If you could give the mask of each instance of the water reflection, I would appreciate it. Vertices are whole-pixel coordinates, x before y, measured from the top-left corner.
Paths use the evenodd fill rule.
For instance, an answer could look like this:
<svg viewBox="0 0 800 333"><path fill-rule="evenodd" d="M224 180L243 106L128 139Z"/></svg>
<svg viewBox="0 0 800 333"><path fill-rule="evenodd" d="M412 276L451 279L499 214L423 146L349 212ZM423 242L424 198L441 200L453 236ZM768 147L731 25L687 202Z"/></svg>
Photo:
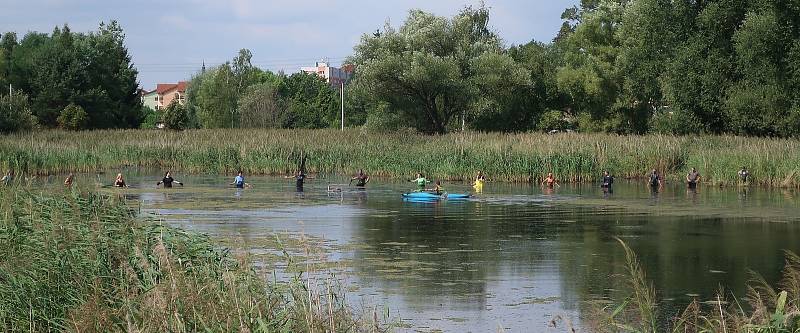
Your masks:
<svg viewBox="0 0 800 333"><path fill-rule="evenodd" d="M141 202L143 209L160 214L172 223L220 237L234 239L260 254L274 250L275 233L286 235L302 234L319 238L329 260L341 260L349 288L369 302L385 304L393 315L407 319L409 330L496 331L499 326L515 331L544 331L554 315L564 316L580 327L580 314L585 312L586 300L612 297L628 287L621 277L625 255L613 237L621 237L637 252L659 295L669 300L662 315L668 316L694 297L710 299L722 284L738 295L743 295L748 268L761 273L770 281L775 281L782 266L784 248L800 252L798 220L800 209L792 191L775 191L758 188L729 188L702 187L690 192L681 184L668 184L658 190L642 184L615 183L613 193L593 185L579 186L565 184L555 190L521 185L491 184L477 198L464 201L403 202L399 197L408 185L373 181L367 191L344 188L339 192L328 192L327 183L341 183L341 179L321 179L307 183L302 194L281 178L249 177L255 189L228 190L216 176L182 177L187 185L179 189L138 188L119 191ZM146 184L153 175L128 175L131 184ZM469 185L447 184L453 192L470 190Z"/></svg>

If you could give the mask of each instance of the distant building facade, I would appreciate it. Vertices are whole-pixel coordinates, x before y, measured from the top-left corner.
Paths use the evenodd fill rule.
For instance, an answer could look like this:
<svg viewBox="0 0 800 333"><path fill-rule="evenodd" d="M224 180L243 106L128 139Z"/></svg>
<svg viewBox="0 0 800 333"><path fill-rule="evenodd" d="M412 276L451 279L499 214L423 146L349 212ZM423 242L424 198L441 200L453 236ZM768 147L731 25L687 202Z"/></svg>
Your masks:
<svg viewBox="0 0 800 333"><path fill-rule="evenodd" d="M316 62L315 67L302 67L301 71L306 73L315 74L322 78L332 86L336 86L337 87L346 82L353 76L354 66L349 64L342 66L342 68L333 67L329 66L327 62Z"/></svg>
<svg viewBox="0 0 800 333"><path fill-rule="evenodd" d="M158 102L159 98L157 94L156 90L154 90L149 92L145 91L142 91L141 99L143 106L147 107L153 110L157 110L158 108Z"/></svg>
<svg viewBox="0 0 800 333"><path fill-rule="evenodd" d="M142 104L156 111L164 109L174 101L183 106L186 102L186 93L187 81L182 81L177 83L158 84L155 90L148 92L145 91L141 93Z"/></svg>

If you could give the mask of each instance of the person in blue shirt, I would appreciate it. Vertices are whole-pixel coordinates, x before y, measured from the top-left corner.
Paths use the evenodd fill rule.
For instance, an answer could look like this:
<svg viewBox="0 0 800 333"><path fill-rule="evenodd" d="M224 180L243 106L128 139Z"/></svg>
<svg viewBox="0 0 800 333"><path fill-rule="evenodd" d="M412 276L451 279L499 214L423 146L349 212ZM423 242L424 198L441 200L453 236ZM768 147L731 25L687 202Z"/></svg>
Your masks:
<svg viewBox="0 0 800 333"><path fill-rule="evenodd" d="M251 185L245 182L242 171L240 170L235 178L233 183L229 185L233 185L237 188L243 188L247 187L248 188L252 187Z"/></svg>

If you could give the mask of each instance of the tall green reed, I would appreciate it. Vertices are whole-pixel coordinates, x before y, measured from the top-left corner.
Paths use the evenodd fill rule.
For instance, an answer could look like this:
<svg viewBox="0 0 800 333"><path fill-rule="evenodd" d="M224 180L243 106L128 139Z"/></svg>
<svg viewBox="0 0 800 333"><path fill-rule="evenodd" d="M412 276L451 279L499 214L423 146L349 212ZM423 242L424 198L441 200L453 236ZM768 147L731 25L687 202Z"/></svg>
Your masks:
<svg viewBox="0 0 800 333"><path fill-rule="evenodd" d="M627 294L621 299L615 300L612 304L597 309L590 316L589 320L592 330L598 332L638 332L642 333L667 332L702 333L709 332L783 333L800 332L800 256L790 251L785 252L786 263L783 270L783 276L777 287L773 287L759 274L751 272L752 277L748 284L748 291L743 303L738 299L721 289L713 299L702 303L695 299L686 308L683 312L668 320L658 315L659 301L651 284L648 280L633 250L621 240L617 239L625 251L626 263L624 278L628 289Z"/></svg>
<svg viewBox="0 0 800 333"><path fill-rule="evenodd" d="M520 182L539 181L550 171L564 182L596 182L604 169L622 178L644 178L651 169L657 169L673 181L681 181L691 167L696 167L711 185L738 185L737 171L744 165L751 171L753 185L800 187L800 141L787 139L750 138L727 136L680 137L659 135L637 136L622 136L603 134L544 134L456 133L439 136L429 136L405 132L395 133L375 133L354 129L343 132L332 130L285 130L219 129L176 132L152 130L116 130L79 132L45 131L0 137L0 167L35 173L89 172L124 167L169 168L192 173L232 173L239 169L255 174L287 174L296 170L304 158L309 172L334 173L352 173L362 168L372 175L399 178L412 177L417 171L436 178L451 180L470 180L479 169L496 181Z"/></svg>
<svg viewBox="0 0 800 333"><path fill-rule="evenodd" d="M236 255L218 246L207 237L167 226L156 221L136 219L134 211L119 199L77 190L67 190L65 194L39 193L21 186L0 187L0 259L0 332L85 331L190 332L200 331L281 332L335 331L340 332L377 332L385 329L374 317L355 313L345 301L345 295L331 285L315 289L299 274L289 282L269 282L265 272L256 271L248 255Z"/></svg>

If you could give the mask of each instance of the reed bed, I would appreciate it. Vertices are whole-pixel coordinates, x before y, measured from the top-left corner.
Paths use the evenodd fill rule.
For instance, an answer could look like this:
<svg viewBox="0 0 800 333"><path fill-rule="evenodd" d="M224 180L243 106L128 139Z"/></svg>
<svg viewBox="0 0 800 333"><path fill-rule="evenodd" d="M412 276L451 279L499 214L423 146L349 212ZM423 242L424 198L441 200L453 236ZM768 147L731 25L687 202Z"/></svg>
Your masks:
<svg viewBox="0 0 800 333"><path fill-rule="evenodd" d="M270 282L265 273L256 271L245 255L236 256L217 246L206 237L166 226L160 223L135 218L133 212L120 199L79 191L68 191L64 194L36 193L21 187L2 187L0 191L0 258L0 332L49 332L53 331L104 332L377 332L385 330L375 315L356 315L346 303L344 295L330 285L320 286L299 274L289 282Z"/></svg>
<svg viewBox="0 0 800 333"><path fill-rule="evenodd" d="M624 278L630 290L623 299L618 299L610 305L595 308L588 321L592 332L630 332L649 333L662 332L683 333L728 332L765 333L781 333L800 332L800 256L790 251L785 252L786 259L781 281L775 286L771 285L761 276L753 271L747 289L747 295L741 300L727 294L722 288L711 301L700 302L696 299L689 304L683 312L669 319L658 315L660 302L652 285L647 279L643 268L634 253L622 240L617 239L625 250L626 262Z"/></svg>
<svg viewBox="0 0 800 333"><path fill-rule="evenodd" d="M680 137L659 135L635 136L572 133L553 135L541 134L457 133L440 136L428 136L410 132L376 133L353 129L343 132L335 130L291 130L217 129L176 132L153 130L119 130L78 132L44 131L0 137L0 166L22 172L45 174L73 172L93 172L124 167L167 168L187 173L232 173L240 169L249 174L286 174L294 172L305 158L307 172L349 174L361 168L376 177L411 178L418 171L436 179L454 180L470 179L481 169L491 180L509 182L539 182L550 171L562 182L596 182L604 169L621 178L644 178L653 167L673 181L682 180L690 167L697 167L706 182L716 185L734 185L738 183L737 171L745 165L752 174L750 184L783 187L800 187L800 141L791 139L750 138L729 136Z"/></svg>

